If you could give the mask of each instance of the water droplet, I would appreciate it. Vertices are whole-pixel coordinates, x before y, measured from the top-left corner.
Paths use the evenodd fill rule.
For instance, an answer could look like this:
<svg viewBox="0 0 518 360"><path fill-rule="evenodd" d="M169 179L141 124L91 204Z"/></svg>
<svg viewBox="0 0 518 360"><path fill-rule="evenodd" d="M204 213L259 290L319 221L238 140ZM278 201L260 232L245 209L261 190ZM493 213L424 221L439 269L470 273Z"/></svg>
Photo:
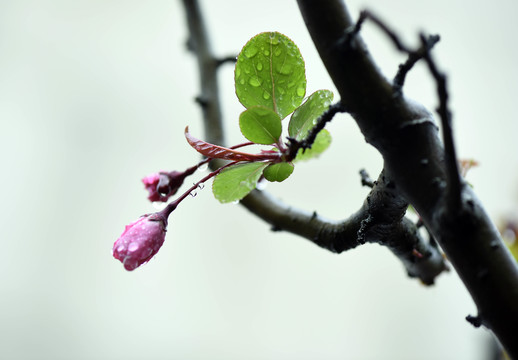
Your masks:
<svg viewBox="0 0 518 360"><path fill-rule="evenodd" d="M244 55L249 58L251 58L255 56L259 50L254 46L249 45L244 51Z"/></svg>
<svg viewBox="0 0 518 360"><path fill-rule="evenodd" d="M260 86L260 83L257 77L251 77L249 80L249 84L252 86L256 87Z"/></svg>
<svg viewBox="0 0 518 360"><path fill-rule="evenodd" d="M119 252L123 251L125 247L124 248L124 244L123 246L122 244L117 247L117 252Z"/></svg>
<svg viewBox="0 0 518 360"><path fill-rule="evenodd" d="M291 65L285 64L279 68L278 71L280 73L284 75L290 75L293 71L293 67Z"/></svg>
<svg viewBox="0 0 518 360"><path fill-rule="evenodd" d="M201 163L203 164L199 164L197 167L198 170L204 172L202 171L206 171L208 168L208 163Z"/></svg>
<svg viewBox="0 0 518 360"><path fill-rule="evenodd" d="M153 208L159 211L164 209L166 207L167 203L165 202L160 202L156 201L158 202L153 202L152 204Z"/></svg>
<svg viewBox="0 0 518 360"><path fill-rule="evenodd" d="M505 241L508 245L515 245L513 244L517 241L516 236L513 230L509 229L506 229L503 234L503 237Z"/></svg>
<svg viewBox="0 0 518 360"><path fill-rule="evenodd" d="M270 55L270 51L268 50L264 50L263 53L265 56L269 56Z"/></svg>
<svg viewBox="0 0 518 360"><path fill-rule="evenodd" d="M263 64L259 62L259 63L256 64L256 67L258 71L261 71L263 68Z"/></svg>
<svg viewBox="0 0 518 360"><path fill-rule="evenodd" d="M262 191L266 189L267 185L267 181L259 181L256 186L257 190Z"/></svg>
<svg viewBox="0 0 518 360"><path fill-rule="evenodd" d="M296 91L298 96L302 97L302 95L303 97L305 93L305 89L301 87L298 87Z"/></svg>
<svg viewBox="0 0 518 360"><path fill-rule="evenodd" d="M240 84L243 85L245 84L245 82L244 78L241 78L239 81Z"/></svg>
<svg viewBox="0 0 518 360"><path fill-rule="evenodd" d="M272 45L277 45L279 44L279 40L278 36L274 33L270 33L270 40L272 41L270 41Z"/></svg>
<svg viewBox="0 0 518 360"><path fill-rule="evenodd" d="M282 52L283 51L279 48L276 48L274 51L274 55L276 56L280 56Z"/></svg>
<svg viewBox="0 0 518 360"><path fill-rule="evenodd" d="M263 94L263 98L266 100L270 99L270 94L266 91L264 91Z"/></svg>
<svg viewBox="0 0 518 360"><path fill-rule="evenodd" d="M235 73L236 78L237 78L241 75L241 71L240 68L236 68Z"/></svg>
<svg viewBox="0 0 518 360"><path fill-rule="evenodd" d="M139 245L137 243L133 242L128 246L128 251L130 252L134 252L138 250L139 249Z"/></svg>

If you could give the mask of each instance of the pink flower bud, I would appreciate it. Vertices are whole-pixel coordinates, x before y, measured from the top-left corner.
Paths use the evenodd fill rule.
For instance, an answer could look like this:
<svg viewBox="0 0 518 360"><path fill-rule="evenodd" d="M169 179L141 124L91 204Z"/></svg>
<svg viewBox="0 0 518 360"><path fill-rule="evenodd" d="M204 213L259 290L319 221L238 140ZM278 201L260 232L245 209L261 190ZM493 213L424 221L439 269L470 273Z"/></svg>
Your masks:
<svg viewBox="0 0 518 360"><path fill-rule="evenodd" d="M113 256L122 262L126 270L131 271L150 260L158 251L164 242L165 238L167 223L167 218L159 213L149 215L144 215L137 220L126 226L124 231L113 245Z"/></svg>
<svg viewBox="0 0 518 360"><path fill-rule="evenodd" d="M142 181L146 189L149 193L148 195L148 199L153 202L158 201L165 202L168 200L168 196L164 196L158 191L159 183L163 183L165 181L169 182L167 173L160 172L162 173L154 173L143 178Z"/></svg>
<svg viewBox="0 0 518 360"><path fill-rule="evenodd" d="M176 171L156 173L149 175L142 179L146 189L149 193L148 198L151 202L157 201L164 202L168 201L169 197L175 195L183 183L186 177L192 174L196 169L195 167L187 170L188 171L180 172Z"/></svg>

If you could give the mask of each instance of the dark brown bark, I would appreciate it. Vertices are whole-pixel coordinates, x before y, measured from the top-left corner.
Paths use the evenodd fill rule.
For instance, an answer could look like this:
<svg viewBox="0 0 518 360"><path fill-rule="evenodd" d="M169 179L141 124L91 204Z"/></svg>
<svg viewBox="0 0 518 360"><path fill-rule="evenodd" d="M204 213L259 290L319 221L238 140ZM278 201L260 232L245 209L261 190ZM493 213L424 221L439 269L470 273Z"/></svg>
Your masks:
<svg viewBox="0 0 518 360"><path fill-rule="evenodd" d="M350 109L366 140L378 149L383 156L386 173L394 183L395 191L415 207L429 230L441 246L457 271L478 307L477 321L492 330L512 357L518 358L518 283L518 267L503 243L499 234L470 187L461 183L458 190L446 160L451 155L445 152L429 112L397 95L390 83L382 76L359 36L355 37L349 46L343 42L345 33L355 25L341 0L298 0L299 7L315 45L346 107ZM457 195L459 203L451 201Z"/></svg>

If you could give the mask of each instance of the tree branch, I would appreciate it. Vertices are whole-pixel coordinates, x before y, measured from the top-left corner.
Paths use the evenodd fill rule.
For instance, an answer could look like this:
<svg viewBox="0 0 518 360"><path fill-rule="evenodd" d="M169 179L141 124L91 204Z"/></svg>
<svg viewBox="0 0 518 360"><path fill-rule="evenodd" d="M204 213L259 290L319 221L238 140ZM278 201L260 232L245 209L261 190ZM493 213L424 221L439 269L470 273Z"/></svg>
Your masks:
<svg viewBox="0 0 518 360"><path fill-rule="evenodd" d="M189 32L188 48L196 55L198 67L201 93L195 100L201 105L203 115L205 134L205 140L211 143L221 145L224 143L224 137L218 87L218 83L216 75L217 69L222 62L214 56L210 44L202 15L198 1L183 0Z"/></svg>
<svg viewBox="0 0 518 360"><path fill-rule="evenodd" d="M241 201L247 209L271 225L275 231L285 230L303 237L324 248L336 253L340 253L354 248L365 243L375 243L388 247L403 263L409 276L419 278L425 285L433 285L435 277L443 271L448 269L439 250L424 239L419 234L417 226L404 217L407 204L401 198L397 198L390 188L391 184L382 173L363 205L358 211L347 219L342 221L334 221L323 218L315 212L307 212L295 209L280 202L267 193L255 190Z"/></svg>
<svg viewBox="0 0 518 360"><path fill-rule="evenodd" d="M518 357L518 342L515 337L518 332L518 269L502 241L499 234L470 188L466 186L460 188L460 203L457 209L451 207L450 191L445 190L453 186L447 156L440 141L431 114L422 107L399 96L379 71L359 35L348 42L343 41L344 34L355 25L352 21L343 2L336 0L298 0L299 7L314 43L344 103L351 112L367 141L377 148L384 158L386 175L393 179L395 190L414 206L433 236L439 243L454 266L477 305L480 322L493 331L513 359Z"/></svg>

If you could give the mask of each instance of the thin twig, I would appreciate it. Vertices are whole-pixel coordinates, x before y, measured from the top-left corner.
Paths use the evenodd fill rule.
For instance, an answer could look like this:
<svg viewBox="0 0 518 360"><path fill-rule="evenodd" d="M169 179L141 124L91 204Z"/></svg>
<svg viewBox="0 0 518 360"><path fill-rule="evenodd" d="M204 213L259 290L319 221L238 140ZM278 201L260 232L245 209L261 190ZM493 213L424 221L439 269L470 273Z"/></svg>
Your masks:
<svg viewBox="0 0 518 360"><path fill-rule="evenodd" d="M397 49L405 53L410 53L413 51L405 45L403 43L400 39L396 32L391 29L378 17L374 14L368 10L363 10L360 14L359 18L358 23L363 22L367 19L371 20L375 24L387 35Z"/></svg>
<svg viewBox="0 0 518 360"><path fill-rule="evenodd" d="M217 66L220 66L224 64L231 63L231 64L236 63L237 59L237 56L235 55L231 55L233 56L229 56L217 59Z"/></svg>
<svg viewBox="0 0 518 360"><path fill-rule="evenodd" d="M451 112L448 107L448 103L447 80L445 75L439 71L432 57L430 51L426 51L422 56L426 62L431 73L436 82L439 101L439 106L437 112L441 120L444 146L445 150L447 176L448 178L447 184L448 188L447 200L449 207L454 213L460 210L461 200L461 180L454 142L451 120ZM420 34L421 43L426 47L427 41L426 37L422 34Z"/></svg>
<svg viewBox="0 0 518 360"><path fill-rule="evenodd" d="M295 158L300 148L301 149L305 150L311 148L319 132L324 129L325 125L332 120L337 113L346 112L346 108L344 106L341 102L337 102L329 107L317 120L315 124L308 134L303 140L299 141L293 138L288 138L289 142L289 157L293 159Z"/></svg>
<svg viewBox="0 0 518 360"><path fill-rule="evenodd" d="M366 170L365 169L361 169L359 173L360 173L361 178L361 182L362 186L366 186L372 188L374 187L375 183L370 177Z"/></svg>
<svg viewBox="0 0 518 360"><path fill-rule="evenodd" d="M397 73L394 78L393 83L394 89L399 93L403 87L406 76L408 73L419 60L422 59L425 54L430 51L433 47L441 38L437 35L432 35L427 38L426 43L421 46L418 50L408 53L408 58L406 62L400 65Z"/></svg>

